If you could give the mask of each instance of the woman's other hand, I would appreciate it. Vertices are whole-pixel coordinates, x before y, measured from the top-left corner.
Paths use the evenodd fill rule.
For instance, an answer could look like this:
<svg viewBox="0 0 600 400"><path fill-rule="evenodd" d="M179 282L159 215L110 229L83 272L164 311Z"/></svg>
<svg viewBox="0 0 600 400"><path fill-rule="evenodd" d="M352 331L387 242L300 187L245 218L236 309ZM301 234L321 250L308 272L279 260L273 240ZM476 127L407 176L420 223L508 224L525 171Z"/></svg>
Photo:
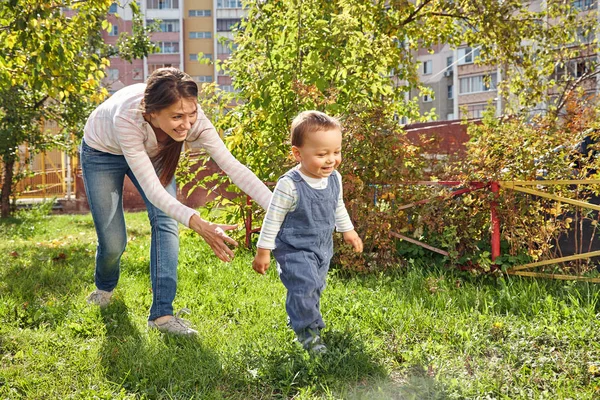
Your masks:
<svg viewBox="0 0 600 400"><path fill-rule="evenodd" d="M234 252L229 248L228 244L235 246L239 246L237 242L226 234L225 231L238 229L238 225L233 225L217 224L204 220L195 214L190 219L189 227L200 235L211 248L216 256L223 261L228 262L232 260L234 256Z"/></svg>

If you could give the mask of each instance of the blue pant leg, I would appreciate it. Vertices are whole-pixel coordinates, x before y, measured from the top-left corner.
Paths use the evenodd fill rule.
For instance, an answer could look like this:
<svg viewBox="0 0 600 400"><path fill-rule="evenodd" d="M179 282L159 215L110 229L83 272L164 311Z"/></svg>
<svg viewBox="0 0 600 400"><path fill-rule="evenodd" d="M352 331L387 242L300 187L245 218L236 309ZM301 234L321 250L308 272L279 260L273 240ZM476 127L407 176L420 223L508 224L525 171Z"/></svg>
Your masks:
<svg viewBox="0 0 600 400"><path fill-rule="evenodd" d="M127 243L127 237L122 202L122 196L124 177L128 169L124 156L114 155L96 150L88 146L83 141L80 159L86 195L96 231L98 239L95 262L95 283L97 288L106 291L111 291L116 287L120 274L120 260Z"/></svg>
<svg viewBox="0 0 600 400"><path fill-rule="evenodd" d="M277 260L280 265L280 277L287 290L286 309L293 329L297 334L303 331L307 328L324 328L325 326L319 307L321 293L324 286L324 281L316 256L312 253L301 251L287 253L278 257Z"/></svg>
<svg viewBox="0 0 600 400"><path fill-rule="evenodd" d="M179 245L179 231L178 222L150 203L132 173L129 173L130 178L144 199L147 209L151 227L150 270L153 299L148 319L153 320L161 316L173 315L173 302L176 295ZM176 183L174 178L165 188L172 196L176 198Z"/></svg>

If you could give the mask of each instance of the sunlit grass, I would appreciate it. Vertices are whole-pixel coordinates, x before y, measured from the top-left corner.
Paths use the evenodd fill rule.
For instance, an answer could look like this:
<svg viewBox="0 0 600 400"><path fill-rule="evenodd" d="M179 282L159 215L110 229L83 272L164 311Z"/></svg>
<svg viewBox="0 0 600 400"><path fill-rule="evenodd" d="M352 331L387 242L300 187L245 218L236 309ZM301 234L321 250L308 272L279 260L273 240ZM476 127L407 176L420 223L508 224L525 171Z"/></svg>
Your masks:
<svg viewBox="0 0 600 400"><path fill-rule="evenodd" d="M182 229L178 293L174 307L192 309L189 318L200 333L197 339L168 337L146 329L146 318L151 299L148 268L149 229L145 213L127 214L130 241L122 262L122 275L113 304L103 311L84 302L93 287L94 231L90 216L58 216L14 219L0 223L0 399L156 398L165 399L269 399L273 398L330 399L560 398L591 399L600 396L600 324L598 317L600 291L594 284L512 279L472 278L424 265L385 274L361 277L332 270L321 304L327 326L323 336L331 351L321 358L310 357L293 340L284 309L285 291L272 267L264 277L252 272L252 253L238 248L235 260L227 265L217 260L197 235Z"/></svg>

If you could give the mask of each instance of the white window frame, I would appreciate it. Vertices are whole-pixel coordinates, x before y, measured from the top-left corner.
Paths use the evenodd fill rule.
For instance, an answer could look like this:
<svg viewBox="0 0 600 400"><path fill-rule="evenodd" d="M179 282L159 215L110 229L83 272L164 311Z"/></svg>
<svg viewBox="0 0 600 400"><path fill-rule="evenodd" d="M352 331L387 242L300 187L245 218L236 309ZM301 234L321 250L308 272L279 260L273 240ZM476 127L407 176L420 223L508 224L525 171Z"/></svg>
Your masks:
<svg viewBox="0 0 600 400"><path fill-rule="evenodd" d="M208 31L191 31L193 32L189 32L189 39L211 39L212 37L212 32Z"/></svg>
<svg viewBox="0 0 600 400"><path fill-rule="evenodd" d="M221 9L242 8L242 1L240 0L217 0L217 8Z"/></svg>
<svg viewBox="0 0 600 400"><path fill-rule="evenodd" d="M105 71L107 72L106 79L108 79L110 81L117 81L119 80L120 72L118 68L110 68Z"/></svg>
<svg viewBox="0 0 600 400"><path fill-rule="evenodd" d="M468 94L484 92L495 91L497 87L497 75L494 71L493 73L484 75L478 75L466 77L461 77L459 80L459 94ZM489 82L486 82L488 76L490 78Z"/></svg>
<svg viewBox="0 0 600 400"><path fill-rule="evenodd" d="M211 17L212 15L212 10L208 9L204 10L189 10L188 15L190 17Z"/></svg>
<svg viewBox="0 0 600 400"><path fill-rule="evenodd" d="M175 19L169 19L167 20L162 20L160 24L159 25L160 32L180 32L180 25L179 20ZM146 22L149 24L154 22L155 21L150 20ZM172 27L170 31L168 27Z"/></svg>
<svg viewBox="0 0 600 400"><path fill-rule="evenodd" d="M213 76L211 75L202 75L198 76L193 76L194 81L202 83L209 83L213 82Z"/></svg>
<svg viewBox="0 0 600 400"><path fill-rule="evenodd" d="M155 45L158 46L159 50L156 54L179 54L180 50L180 43L178 42L155 42ZM164 51L166 50L171 50L169 51Z"/></svg>
<svg viewBox="0 0 600 400"><path fill-rule="evenodd" d="M423 75L429 75L433 73L433 61L431 60L427 60L423 62Z"/></svg>
<svg viewBox="0 0 600 400"><path fill-rule="evenodd" d="M478 48L473 49L470 47L466 47L458 49L458 65L472 64L479 57L480 53L480 49Z"/></svg>
<svg viewBox="0 0 600 400"><path fill-rule="evenodd" d="M203 55L204 56L200 58L197 53L191 53L193 54L189 54L189 61L200 61L201 58L203 58L207 59L211 61L213 60L213 58L212 54L208 53L204 53Z"/></svg>
<svg viewBox="0 0 600 400"><path fill-rule="evenodd" d="M179 0L146 0L147 9L156 9L160 10L173 9L179 9Z"/></svg>

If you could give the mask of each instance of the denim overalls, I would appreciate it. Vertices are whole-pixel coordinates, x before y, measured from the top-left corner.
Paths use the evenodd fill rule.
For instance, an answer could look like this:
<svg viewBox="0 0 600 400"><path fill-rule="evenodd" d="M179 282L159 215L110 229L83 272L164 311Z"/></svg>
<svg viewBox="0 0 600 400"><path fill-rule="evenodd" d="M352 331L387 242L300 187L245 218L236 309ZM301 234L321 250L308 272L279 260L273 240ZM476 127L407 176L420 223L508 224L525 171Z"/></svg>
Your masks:
<svg viewBox="0 0 600 400"><path fill-rule="evenodd" d="M335 212L340 191L339 177L332 173L328 178L328 186L324 189L315 189L309 186L295 169L283 175L292 179L296 187L298 198L296 209L286 215L276 239L273 254L278 264L280 277L287 290L286 308L292 328L297 334L307 329L320 329L325 327L320 311L320 297L326 283L326 277L333 252L333 233L335 226Z"/></svg>

